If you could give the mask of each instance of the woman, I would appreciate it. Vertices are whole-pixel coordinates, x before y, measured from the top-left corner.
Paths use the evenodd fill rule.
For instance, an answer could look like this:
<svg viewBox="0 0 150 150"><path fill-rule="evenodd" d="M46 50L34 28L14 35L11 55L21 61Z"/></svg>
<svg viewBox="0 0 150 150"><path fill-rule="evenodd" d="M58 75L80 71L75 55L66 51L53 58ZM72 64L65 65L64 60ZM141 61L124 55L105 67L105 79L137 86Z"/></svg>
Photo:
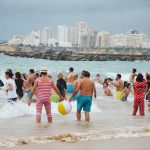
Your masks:
<svg viewBox="0 0 150 150"><path fill-rule="evenodd" d="M6 83L7 97L8 102L16 102L17 100L16 88L15 81L11 78L13 78L13 76L12 72L11 72L7 70L5 73Z"/></svg>
<svg viewBox="0 0 150 150"><path fill-rule="evenodd" d="M17 86L16 92L18 96L19 101L23 96L23 88L24 82L22 78L21 77L21 73L20 72L16 72L15 74L16 80L15 78L16 88Z"/></svg>
<svg viewBox="0 0 150 150"><path fill-rule="evenodd" d="M145 93L146 81L144 79L142 74L138 74L136 79L136 83L135 81L133 85L134 91L134 105L133 116L136 116L136 114L138 110L139 107L140 111L139 109L140 112L140 116L144 116L145 115L144 110L144 101Z"/></svg>
<svg viewBox="0 0 150 150"><path fill-rule="evenodd" d="M51 107L50 98L51 93L51 89L52 87L59 96L61 99L61 95L59 91L52 80L48 76L48 72L47 68L43 67L45 68L42 68L40 72L41 72L41 77L35 80L35 83L32 91L31 92L31 93L30 99L28 103L29 107L32 101L32 97L36 89L38 89L37 92L36 110L36 122L39 123L41 122L41 116L43 104L46 110L47 118L47 119L50 124L52 121Z"/></svg>

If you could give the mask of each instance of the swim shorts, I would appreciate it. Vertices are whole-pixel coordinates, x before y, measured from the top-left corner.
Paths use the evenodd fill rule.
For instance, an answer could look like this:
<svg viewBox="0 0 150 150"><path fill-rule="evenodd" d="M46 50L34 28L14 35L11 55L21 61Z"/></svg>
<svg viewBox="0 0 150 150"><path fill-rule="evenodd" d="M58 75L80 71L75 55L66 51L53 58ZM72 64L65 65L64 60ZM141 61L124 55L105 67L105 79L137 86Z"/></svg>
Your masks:
<svg viewBox="0 0 150 150"><path fill-rule="evenodd" d="M122 95L122 91L117 91L116 95L116 99L119 100L121 100L123 96Z"/></svg>
<svg viewBox="0 0 150 150"><path fill-rule="evenodd" d="M91 110L92 101L92 97L90 96L79 96L77 100L77 111L81 111L83 107L83 111L88 112L92 111Z"/></svg>

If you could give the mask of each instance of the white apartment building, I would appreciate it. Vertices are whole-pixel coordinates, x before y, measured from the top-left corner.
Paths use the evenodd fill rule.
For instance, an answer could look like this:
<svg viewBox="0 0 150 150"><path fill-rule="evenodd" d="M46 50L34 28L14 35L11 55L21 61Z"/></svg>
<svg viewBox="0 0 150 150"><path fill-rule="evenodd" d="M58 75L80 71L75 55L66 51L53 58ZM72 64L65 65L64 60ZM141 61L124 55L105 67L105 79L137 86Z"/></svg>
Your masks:
<svg viewBox="0 0 150 150"><path fill-rule="evenodd" d="M108 32L104 31L102 32L98 32L96 38L96 47L101 48L99 47L105 48L110 47L111 43L111 34Z"/></svg>
<svg viewBox="0 0 150 150"><path fill-rule="evenodd" d="M114 47L121 47L129 45L127 44L128 42L127 43L128 36L125 34L115 34L117 35L113 35L111 39L111 46Z"/></svg>
<svg viewBox="0 0 150 150"><path fill-rule="evenodd" d="M127 40L127 45L131 47L142 47L142 44L145 40L146 42L147 36L147 35L143 33L137 33L133 34L129 34Z"/></svg>
<svg viewBox="0 0 150 150"><path fill-rule="evenodd" d="M25 36L23 41L23 45L28 45L35 46L39 46L40 44L40 31L32 31L29 35Z"/></svg>
<svg viewBox="0 0 150 150"><path fill-rule="evenodd" d="M48 45L48 43L49 39L53 39L54 37L54 33L53 29L52 29L49 27L45 27L42 31L41 42L42 44L47 45Z"/></svg>

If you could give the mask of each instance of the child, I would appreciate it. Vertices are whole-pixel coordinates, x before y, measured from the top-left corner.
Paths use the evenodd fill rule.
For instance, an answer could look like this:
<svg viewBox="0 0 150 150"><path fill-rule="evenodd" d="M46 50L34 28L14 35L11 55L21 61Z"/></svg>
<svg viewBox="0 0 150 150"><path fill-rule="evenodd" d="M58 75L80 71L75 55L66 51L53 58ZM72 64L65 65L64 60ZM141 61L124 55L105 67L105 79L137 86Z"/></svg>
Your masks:
<svg viewBox="0 0 150 150"><path fill-rule="evenodd" d="M113 96L113 95L110 88L108 87L108 83L106 82L103 83L103 88L105 96Z"/></svg>
<svg viewBox="0 0 150 150"><path fill-rule="evenodd" d="M127 83L124 90L123 89L122 96L122 101L127 101L127 97L128 97L131 91L131 84L129 83Z"/></svg>
<svg viewBox="0 0 150 150"><path fill-rule="evenodd" d="M60 92L62 97L65 99L66 99L67 95L67 90L66 92L67 88L67 85L65 80L63 79L64 75L62 73L58 73L57 76L58 77L57 84L57 88L58 88Z"/></svg>

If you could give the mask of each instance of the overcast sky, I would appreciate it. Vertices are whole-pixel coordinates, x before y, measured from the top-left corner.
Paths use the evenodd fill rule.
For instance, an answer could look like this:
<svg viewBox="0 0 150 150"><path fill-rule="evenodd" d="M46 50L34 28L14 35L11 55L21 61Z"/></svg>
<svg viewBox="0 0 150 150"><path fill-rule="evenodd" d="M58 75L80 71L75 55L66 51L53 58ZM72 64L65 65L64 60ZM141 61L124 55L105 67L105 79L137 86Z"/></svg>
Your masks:
<svg viewBox="0 0 150 150"><path fill-rule="evenodd" d="M24 35L29 33L33 30L41 30L44 26L49 26L55 29L58 24L73 25L79 21L85 21L95 28L99 31L108 31L112 33L124 33L131 29L136 29L142 32L147 32L150 36L150 0L0 0L0 39L10 39L13 34L22 34Z"/></svg>

